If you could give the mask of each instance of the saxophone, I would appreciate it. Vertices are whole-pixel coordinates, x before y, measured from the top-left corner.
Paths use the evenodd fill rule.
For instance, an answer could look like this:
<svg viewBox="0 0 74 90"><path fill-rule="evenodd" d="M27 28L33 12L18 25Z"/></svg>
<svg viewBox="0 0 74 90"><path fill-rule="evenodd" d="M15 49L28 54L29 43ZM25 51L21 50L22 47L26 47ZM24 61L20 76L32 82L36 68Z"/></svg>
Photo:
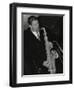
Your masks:
<svg viewBox="0 0 74 90"><path fill-rule="evenodd" d="M43 66L47 67L48 68L48 72L50 72L50 74L55 74L56 73L55 59L58 58L58 53L56 53L57 52L52 50L53 47L53 44L51 42L48 41L47 33L44 27L40 29L43 30L44 33L43 34L44 35L44 41L45 41L45 50L46 50L46 56L47 56L47 58L46 61L43 62ZM51 50L52 50L52 51Z"/></svg>

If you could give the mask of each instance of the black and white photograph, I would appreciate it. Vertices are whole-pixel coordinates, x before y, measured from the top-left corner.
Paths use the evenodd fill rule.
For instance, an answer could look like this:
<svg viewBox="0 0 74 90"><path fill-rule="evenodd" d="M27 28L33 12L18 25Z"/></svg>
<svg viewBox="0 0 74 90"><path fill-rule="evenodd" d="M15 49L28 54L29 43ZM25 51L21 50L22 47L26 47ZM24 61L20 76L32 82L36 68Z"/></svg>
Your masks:
<svg viewBox="0 0 74 90"><path fill-rule="evenodd" d="M33 4L12 3L11 5L10 3L10 86L13 87L35 86L46 85L67 84L71 84L72 82L72 7L70 6L63 6L51 5Z"/></svg>
<svg viewBox="0 0 74 90"><path fill-rule="evenodd" d="M23 70L23 74L25 75L42 74L50 74L63 73L63 15L58 15L50 14L45 15L41 14L43 15L35 14L37 15L33 14L32 15L30 14L26 14L22 13L22 37L23 35L22 40L23 40L22 43L22 51L24 50L23 54L22 52L23 61L22 65Z"/></svg>

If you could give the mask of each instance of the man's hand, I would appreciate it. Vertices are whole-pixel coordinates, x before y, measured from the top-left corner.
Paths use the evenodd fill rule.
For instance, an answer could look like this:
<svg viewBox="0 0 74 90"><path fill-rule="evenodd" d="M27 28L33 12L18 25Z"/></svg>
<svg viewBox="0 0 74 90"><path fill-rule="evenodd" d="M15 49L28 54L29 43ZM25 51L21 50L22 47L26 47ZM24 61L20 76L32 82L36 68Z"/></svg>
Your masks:
<svg viewBox="0 0 74 90"><path fill-rule="evenodd" d="M57 59L59 56L56 50L52 50L51 53L52 58Z"/></svg>
<svg viewBox="0 0 74 90"><path fill-rule="evenodd" d="M43 63L43 67L44 66L48 68L49 66L49 62L48 61L44 61Z"/></svg>
<svg viewBox="0 0 74 90"><path fill-rule="evenodd" d="M52 47L53 49L53 43L51 42L48 43L49 45L50 50Z"/></svg>

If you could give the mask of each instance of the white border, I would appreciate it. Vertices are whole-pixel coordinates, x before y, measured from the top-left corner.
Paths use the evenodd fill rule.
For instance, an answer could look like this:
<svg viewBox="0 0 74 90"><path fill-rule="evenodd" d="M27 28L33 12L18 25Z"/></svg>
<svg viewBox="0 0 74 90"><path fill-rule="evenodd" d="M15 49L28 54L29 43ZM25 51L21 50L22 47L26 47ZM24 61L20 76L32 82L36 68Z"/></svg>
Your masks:
<svg viewBox="0 0 74 90"><path fill-rule="evenodd" d="M18 7L17 10L17 83L25 83L40 82L45 82L49 81L47 82L51 81L49 82L56 81L60 81L64 80L62 81L69 80L69 10L62 10L56 9L58 10L54 9L46 9L38 8L40 9L36 8L28 8L24 7L26 8ZM64 66L64 74L59 74L49 75L51 74L47 75L27 75L22 77L21 74L21 68L22 67L21 64L22 66L21 62L22 64L21 57L22 59L21 55L22 57L21 52L21 45L22 47L21 42L21 34L22 36L21 31L22 33L21 26L22 25L21 22L22 24L21 20L22 22L21 17L21 13L44 13L48 14L46 13L51 14L64 14L63 21L63 58L64 64L63 62Z"/></svg>

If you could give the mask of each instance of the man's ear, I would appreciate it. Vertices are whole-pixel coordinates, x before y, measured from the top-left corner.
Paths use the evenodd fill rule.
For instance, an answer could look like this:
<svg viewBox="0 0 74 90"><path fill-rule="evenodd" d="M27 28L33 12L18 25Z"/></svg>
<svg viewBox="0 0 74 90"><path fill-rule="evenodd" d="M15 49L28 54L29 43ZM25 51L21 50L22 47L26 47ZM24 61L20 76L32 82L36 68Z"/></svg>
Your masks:
<svg viewBox="0 0 74 90"><path fill-rule="evenodd" d="M30 28L33 28L31 27L33 26L29 25Z"/></svg>

